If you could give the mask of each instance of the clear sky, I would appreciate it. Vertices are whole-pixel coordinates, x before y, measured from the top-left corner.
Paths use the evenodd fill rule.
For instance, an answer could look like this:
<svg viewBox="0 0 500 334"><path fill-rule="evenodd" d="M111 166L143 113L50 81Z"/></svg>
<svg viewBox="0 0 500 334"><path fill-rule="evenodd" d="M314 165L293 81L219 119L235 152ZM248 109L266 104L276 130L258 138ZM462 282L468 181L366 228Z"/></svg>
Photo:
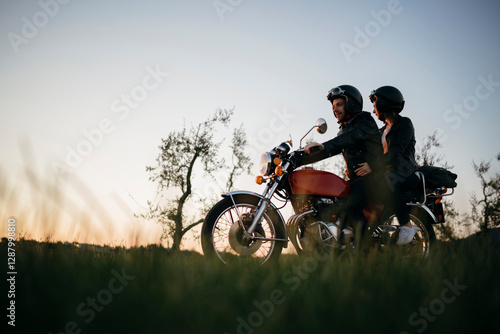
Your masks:
<svg viewBox="0 0 500 334"><path fill-rule="evenodd" d="M383 85L394 85L401 90L407 102L403 114L411 118L415 126L418 142L437 129L443 146L440 152L459 176L457 191L453 198L461 211L469 211L468 196L480 188L471 161L490 160L499 153L500 95L500 3L496 1L410 1L261 1L255 0L179 1L82 1L72 0L0 1L0 205L3 220L16 215L20 230L36 238L53 232L55 239L105 243L156 242L159 235L158 226L133 218L132 213L140 213L147 200L154 197L155 187L149 180L144 166L154 164L160 140L170 132L203 120L218 108L236 108L232 126L244 124L251 143L252 158L257 162L261 151L268 150L291 135L297 141L320 116L329 121L329 132L316 140L327 140L336 134L336 124L325 96L328 89L341 84L352 84L361 91L365 99L364 110L373 111L367 97L371 90ZM260 192L250 175L238 179L238 187ZM210 191L202 174L197 173L198 194ZM69 166L64 178L57 178L53 166Z"/></svg>

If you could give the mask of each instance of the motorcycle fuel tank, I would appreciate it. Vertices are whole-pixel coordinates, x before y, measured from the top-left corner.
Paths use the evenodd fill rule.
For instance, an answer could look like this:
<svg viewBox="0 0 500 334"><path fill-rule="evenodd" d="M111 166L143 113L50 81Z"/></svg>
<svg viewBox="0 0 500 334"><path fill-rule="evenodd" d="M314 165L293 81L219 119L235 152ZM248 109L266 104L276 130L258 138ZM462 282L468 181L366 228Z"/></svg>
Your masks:
<svg viewBox="0 0 500 334"><path fill-rule="evenodd" d="M350 194L351 185L346 181L334 174L329 172L310 169L304 169L300 170L296 170L289 175L288 179L292 193L297 195L301 194L325 196L330 197L346 197Z"/></svg>

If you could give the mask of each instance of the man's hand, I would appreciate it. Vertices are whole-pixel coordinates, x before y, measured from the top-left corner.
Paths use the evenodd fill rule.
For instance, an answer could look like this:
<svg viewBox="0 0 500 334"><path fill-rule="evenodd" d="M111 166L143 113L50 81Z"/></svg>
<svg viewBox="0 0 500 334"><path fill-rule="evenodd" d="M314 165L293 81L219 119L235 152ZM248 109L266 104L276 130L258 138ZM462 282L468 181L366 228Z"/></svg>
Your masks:
<svg viewBox="0 0 500 334"><path fill-rule="evenodd" d="M324 146L321 144L315 142L307 144L304 148L304 152L310 155L320 152L324 150Z"/></svg>
<svg viewBox="0 0 500 334"><path fill-rule="evenodd" d="M364 176L368 174L372 171L368 163L366 162L364 163L358 164L359 168L358 168L354 171L357 176Z"/></svg>

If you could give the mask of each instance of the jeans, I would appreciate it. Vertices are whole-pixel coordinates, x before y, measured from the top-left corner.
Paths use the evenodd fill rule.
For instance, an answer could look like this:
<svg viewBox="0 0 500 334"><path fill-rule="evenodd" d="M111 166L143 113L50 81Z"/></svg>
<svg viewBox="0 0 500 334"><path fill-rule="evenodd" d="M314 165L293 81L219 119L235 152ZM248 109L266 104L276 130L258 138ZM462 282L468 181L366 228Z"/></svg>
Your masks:
<svg viewBox="0 0 500 334"><path fill-rule="evenodd" d="M352 187L348 198L345 205L345 224L352 226L355 230L355 235L359 238L356 242L362 242L366 233L368 222L362 210L370 203L374 201L374 196L378 181L373 174L368 174L368 175L356 178L349 181Z"/></svg>
<svg viewBox="0 0 500 334"><path fill-rule="evenodd" d="M419 181L418 177L414 174L407 175L403 175L397 172L387 172L381 182L382 197L382 201L389 211L386 212L391 213L395 213L400 225L404 225L410 221L409 212L409 208L406 204L406 200L403 193L408 191L412 191L416 189Z"/></svg>

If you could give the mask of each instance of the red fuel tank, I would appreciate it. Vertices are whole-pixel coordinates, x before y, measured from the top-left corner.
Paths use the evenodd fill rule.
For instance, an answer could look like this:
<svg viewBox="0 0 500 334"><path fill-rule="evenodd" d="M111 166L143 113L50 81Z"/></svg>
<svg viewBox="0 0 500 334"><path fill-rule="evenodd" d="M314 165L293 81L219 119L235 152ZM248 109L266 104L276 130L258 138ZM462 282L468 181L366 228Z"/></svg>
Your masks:
<svg viewBox="0 0 500 334"><path fill-rule="evenodd" d="M350 194L351 185L346 181L334 174L329 172L310 169L303 169L301 170L297 170L289 174L288 179L292 193L296 195L303 194L333 197L346 197Z"/></svg>

